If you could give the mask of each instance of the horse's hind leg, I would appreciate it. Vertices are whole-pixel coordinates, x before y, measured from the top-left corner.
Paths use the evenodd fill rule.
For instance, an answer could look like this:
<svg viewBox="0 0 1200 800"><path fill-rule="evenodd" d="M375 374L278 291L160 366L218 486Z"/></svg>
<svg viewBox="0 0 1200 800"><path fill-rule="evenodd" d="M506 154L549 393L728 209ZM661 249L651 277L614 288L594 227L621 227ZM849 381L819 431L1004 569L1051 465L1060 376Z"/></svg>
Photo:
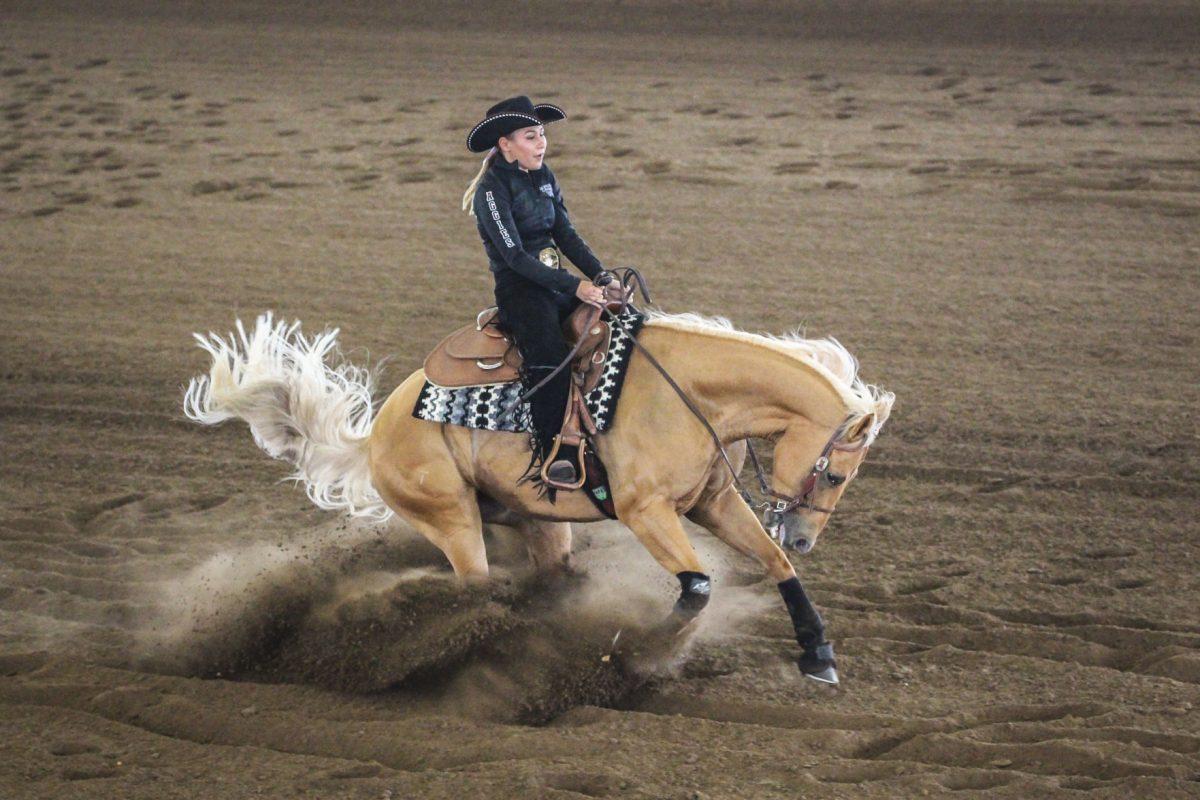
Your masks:
<svg viewBox="0 0 1200 800"><path fill-rule="evenodd" d="M477 500L484 523L508 526L516 530L525 544L528 557L536 573L548 575L575 573L571 557L572 545L572 529L570 523L536 519L522 515L505 507L485 494L478 493Z"/></svg>
<svg viewBox="0 0 1200 800"><path fill-rule="evenodd" d="M465 583L485 582L490 575L478 508L470 501L451 505L433 508L423 507L416 511L409 505L394 509L407 521L445 554L458 578Z"/></svg>
<svg viewBox="0 0 1200 800"><path fill-rule="evenodd" d="M445 554L458 578L464 582L486 581L489 573L480 512L474 489L466 484L448 450L433 440L420 441L418 436L402 438L405 447L396 447L389 453L382 448L372 449L372 483L388 506Z"/></svg>
<svg viewBox="0 0 1200 800"><path fill-rule="evenodd" d="M574 572L571 555L572 539L572 530L569 522L554 522L522 517L516 521L516 528L523 537L530 560L537 573L547 575L563 574L568 575Z"/></svg>

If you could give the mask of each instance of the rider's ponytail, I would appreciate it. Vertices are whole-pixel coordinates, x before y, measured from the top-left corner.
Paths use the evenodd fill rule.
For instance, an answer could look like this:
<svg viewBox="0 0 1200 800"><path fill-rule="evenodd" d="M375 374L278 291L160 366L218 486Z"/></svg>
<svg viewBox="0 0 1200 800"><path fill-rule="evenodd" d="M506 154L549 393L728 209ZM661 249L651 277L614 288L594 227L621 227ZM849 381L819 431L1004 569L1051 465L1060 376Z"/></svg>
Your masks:
<svg viewBox="0 0 1200 800"><path fill-rule="evenodd" d="M470 183L463 197L462 204L462 209L474 217L473 201L479 183L487 171L498 152L498 147L493 147L487 153L478 172Z"/></svg>

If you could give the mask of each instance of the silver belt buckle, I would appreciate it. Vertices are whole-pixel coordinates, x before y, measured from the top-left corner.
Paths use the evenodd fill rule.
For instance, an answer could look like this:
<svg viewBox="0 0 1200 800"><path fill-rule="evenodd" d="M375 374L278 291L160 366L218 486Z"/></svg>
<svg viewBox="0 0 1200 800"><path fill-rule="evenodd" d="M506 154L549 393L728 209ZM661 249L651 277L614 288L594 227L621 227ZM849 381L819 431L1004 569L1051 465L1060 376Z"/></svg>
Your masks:
<svg viewBox="0 0 1200 800"><path fill-rule="evenodd" d="M558 252L555 247L545 247L539 251L538 256L539 261L548 267L555 269L560 268L560 261Z"/></svg>

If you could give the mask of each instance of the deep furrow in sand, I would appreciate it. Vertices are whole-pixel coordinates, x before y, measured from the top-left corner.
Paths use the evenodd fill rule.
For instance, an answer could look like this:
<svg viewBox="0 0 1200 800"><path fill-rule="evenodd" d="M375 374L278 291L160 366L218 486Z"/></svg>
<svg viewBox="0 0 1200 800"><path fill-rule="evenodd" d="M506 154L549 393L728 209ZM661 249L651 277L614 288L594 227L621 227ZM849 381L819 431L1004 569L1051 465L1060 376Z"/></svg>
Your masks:
<svg viewBox="0 0 1200 800"><path fill-rule="evenodd" d="M851 783L888 780L932 769L951 782L967 788L982 781L999 784L1017 778L1001 776L1095 778L1107 782L1133 777L1185 778L1195 768L1195 760L1178 751L1192 748L1195 742L1165 738L1152 732L1112 728L1090 729L1045 724L1057 721L1084 721L1108 715L1114 708L1096 703L989 707L936 718L913 721L896 720L894 732L874 726L886 720L868 715L842 715L841 720L853 727L848 731L837 726L838 715L817 713L815 724L806 724L809 710L704 701L678 693L656 695L638 704L635 712L723 723L752 729L764 726L788 730L787 741L811 753L809 761L829 759L814 772L820 781ZM992 727L1015 732L1011 741L990 742L967 737ZM1119 746L1127 751L1132 744L1146 760L1115 756L1110 746ZM1047 758L1047 753L1061 756L1058 761ZM1158 748L1157 744L1172 744L1172 748Z"/></svg>
<svg viewBox="0 0 1200 800"><path fill-rule="evenodd" d="M1117 649L1148 651L1164 647L1200 648L1200 633L1185 625L1151 627L1147 625L1124 625L1122 618L1105 620L1093 614L1055 615L1029 609L1012 608L962 609L946 604L913 601L898 597L894 601L873 602L852 607L839 605L836 600L823 602L823 607L873 615L891 617L919 626L932 628L959 627L980 630L990 627L1007 630L1031 629L1035 635L1068 636L1090 643Z"/></svg>
<svg viewBox="0 0 1200 800"><path fill-rule="evenodd" d="M1200 752L1200 736L1183 733L1168 733L1120 726L1078 727L1069 730L1071 740L1120 743L1167 751L1183 756L1193 756ZM977 729L974 734L976 739L995 743L1017 744L1022 743L1035 743L1064 738L1067 729L1051 725L1031 723L1015 727L1003 721Z"/></svg>
<svg viewBox="0 0 1200 800"><path fill-rule="evenodd" d="M1107 615L1103 616L1088 612L1065 614L1032 609L997 607L986 607L978 610L1009 622L1072 629L1088 626L1103 626L1115 630L1130 630L1154 632L1159 631L1194 635L1200 638L1200 626L1139 617L1132 617L1121 615Z"/></svg>
<svg viewBox="0 0 1200 800"><path fill-rule="evenodd" d="M261 744L246 743L229 745L174 734L149 728L132 721L116 719L96 711L50 703L28 703L14 702L6 705L6 712L14 718L23 712L38 716L49 716L67 720L74 726L93 732L98 728L105 730L115 739L124 739L132 730L142 735L205 748L245 748L253 750L268 751L273 754L301 760L315 760L339 762L346 764L378 764L373 761L365 761L340 755L300 753L268 747ZM408 771L390 767L385 767L398 773Z"/></svg>
<svg viewBox="0 0 1200 800"><path fill-rule="evenodd" d="M626 743L642 741L644 751L672 763L684 763L685 757L719 738L724 754L766 776L778 771L785 780L802 767L787 762L796 747L833 756L852 753L861 743L858 732L792 730L786 743L764 733L763 726L696 719L692 725L682 727L668 717L585 707L569 713L549 729L489 724L482 732L479 721L439 716L363 721L313 720L311 715L258 709L249 719L237 709L214 707L151 686L155 681L140 680L137 684L110 688L65 684L24 688L0 680L0 697L10 706L66 708L175 740L204 745L251 747L275 753L378 764L405 773L458 772L500 763L561 763L565 758L582 767L595 760L597 744L609 742L615 734ZM599 716L609 723L594 732L591 727Z"/></svg>
<svg viewBox="0 0 1200 800"><path fill-rule="evenodd" d="M256 712L249 722L239 709L221 709L158 689L144 688L154 680L108 689L80 685L28 688L0 685L0 696L8 703L72 709L169 738L205 745L260 748L291 755L336 758L350 761L376 762L398 771L446 770L483 762L524 760L531 751L542 757L566 757L586 755L586 747L542 742L535 748L499 725L486 747L448 742L442 734L455 726L448 720L431 717L390 721L351 721L324 720L318 726L305 714ZM398 729L404 729L404 744L396 745Z"/></svg>
<svg viewBox="0 0 1200 800"><path fill-rule="evenodd" d="M1099 668L1139 674L1149 678L1167 678L1200 684L1200 653L1176 645L1152 646L1142 650L1111 647L1057 631L1044 631L1006 626L997 630L972 629L953 625L922 626L868 619L855 619L842 615L832 633L836 640L868 639L895 643L903 654L943 647L1005 658L1043 660L1076 665L1082 668ZM792 641L792 637L780 626L767 624L759 627L753 635L780 642Z"/></svg>
<svg viewBox="0 0 1200 800"><path fill-rule="evenodd" d="M1127 746L1122 746L1124 758L1109 749L1099 750L1079 746L1075 741L1065 738L1031 744L1008 745L969 741L955 734L932 733L913 737L874 757L878 759L907 761L961 767L984 767L990 764L1005 764L1010 770L1043 775L1069 775L1110 779L1144 776L1184 779L1195 772L1195 761L1177 761L1173 763L1151 763L1130 758Z"/></svg>

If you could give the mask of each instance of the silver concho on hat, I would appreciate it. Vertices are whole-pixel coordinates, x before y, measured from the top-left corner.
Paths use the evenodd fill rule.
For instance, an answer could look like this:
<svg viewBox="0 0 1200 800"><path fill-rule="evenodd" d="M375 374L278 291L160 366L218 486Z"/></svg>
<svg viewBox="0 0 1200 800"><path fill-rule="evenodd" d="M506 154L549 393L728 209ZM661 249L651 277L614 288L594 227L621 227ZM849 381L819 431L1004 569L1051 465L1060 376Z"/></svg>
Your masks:
<svg viewBox="0 0 1200 800"><path fill-rule="evenodd" d="M539 251L538 256L539 261L548 267L556 269L560 267L560 261L557 249L553 247L545 247Z"/></svg>

